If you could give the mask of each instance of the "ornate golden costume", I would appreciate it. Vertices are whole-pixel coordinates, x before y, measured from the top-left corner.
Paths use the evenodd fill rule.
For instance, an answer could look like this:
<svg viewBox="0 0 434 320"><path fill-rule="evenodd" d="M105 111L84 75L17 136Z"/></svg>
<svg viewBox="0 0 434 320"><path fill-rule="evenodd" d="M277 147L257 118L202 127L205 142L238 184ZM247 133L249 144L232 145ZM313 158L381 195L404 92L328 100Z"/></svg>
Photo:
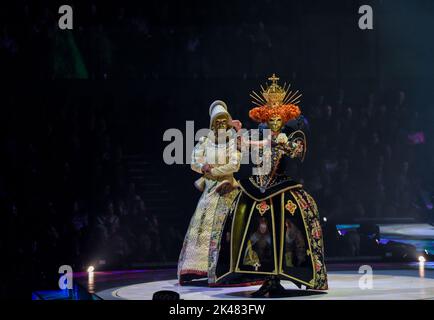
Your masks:
<svg viewBox="0 0 434 320"><path fill-rule="evenodd" d="M222 144L215 140L214 133L218 130L214 130L207 136L200 139L193 150L191 166L192 170L203 175L195 184L202 193L185 237L178 264L178 279L181 284L193 279L207 277L210 284L215 283L215 268L219 255L218 245L221 241L223 225L233 202L239 191L237 188L233 188L236 184L233 174L239 170L241 155L237 148L235 139L229 139L229 143L225 138ZM210 106L211 127L214 127L216 119L226 119L230 125L232 119L227 111L226 105L221 101L216 101ZM230 192L223 194L219 191L222 186L228 184L232 187ZM226 134L230 135L231 131L225 128ZM204 172L204 167L209 165L209 170Z"/></svg>
<svg viewBox="0 0 434 320"><path fill-rule="evenodd" d="M295 159L303 159L306 151L306 137L301 127L297 125L289 125L290 121L296 121L302 116L297 104L298 92L292 93L277 84L278 77L274 76L268 79L273 82L262 91L262 99L256 92L252 95L258 107L251 110L249 114L252 119L262 123L266 123L271 130L271 138L263 136L263 140L269 139L271 150L260 150L259 155L263 162L270 161L270 168L268 172L250 176L239 181L241 192L236 196L235 209L231 211L224 228L223 233L231 235L222 240L220 247L221 255L216 268L217 285L244 283L251 281L266 280L261 295L267 292L280 292L284 289L279 285L279 279L290 280L298 286L304 285L308 288L322 290L328 289L323 249L323 241L318 208L313 198L303 188L301 184L291 179L285 172L286 163Z"/></svg>

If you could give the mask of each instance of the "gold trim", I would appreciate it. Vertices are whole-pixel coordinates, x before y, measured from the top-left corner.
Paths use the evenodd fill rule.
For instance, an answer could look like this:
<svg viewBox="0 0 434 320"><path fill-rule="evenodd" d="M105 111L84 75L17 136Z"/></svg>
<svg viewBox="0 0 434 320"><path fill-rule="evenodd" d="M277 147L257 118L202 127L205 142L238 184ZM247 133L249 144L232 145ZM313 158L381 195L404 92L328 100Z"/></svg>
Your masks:
<svg viewBox="0 0 434 320"><path fill-rule="evenodd" d="M262 201L266 200L274 196L279 194L280 193L285 192L285 191L297 188L302 188L302 184L297 184L293 186L290 186L284 189L279 190L279 191L272 194L264 198L260 199L258 199L254 197L245 190L241 184L240 183L240 187L242 191L252 199L256 201L254 202Z"/></svg>
<svg viewBox="0 0 434 320"><path fill-rule="evenodd" d="M290 279L296 280L296 281L306 285L307 286L312 287L313 289L314 285L315 284L311 284L312 280L313 280L315 279L311 279L309 283L305 281L301 280L289 275L282 272L281 275Z"/></svg>
<svg viewBox="0 0 434 320"><path fill-rule="evenodd" d="M283 274L283 268L282 263L283 265L283 260L284 234L284 209L285 211L284 204L284 193L282 193L281 196L281 236L280 251L280 255L279 272Z"/></svg>
<svg viewBox="0 0 434 320"><path fill-rule="evenodd" d="M284 238L284 229L285 231L284 224L285 213L284 200L284 193L282 193L281 200L281 240L280 255L279 274L280 274L288 278L295 280L308 286L313 286L309 284L309 283L297 278L284 273L283 268L283 258ZM308 238L307 241L309 242Z"/></svg>
<svg viewBox="0 0 434 320"><path fill-rule="evenodd" d="M271 212L272 220L273 239L274 245L273 249L274 261L274 274L278 275L279 274L278 269L278 265L276 247L277 246L276 237L275 225L274 214L273 199L270 199Z"/></svg>
<svg viewBox="0 0 434 320"><path fill-rule="evenodd" d="M233 272L232 270L230 271L229 271L221 276L222 277L216 277L216 279L215 283L216 283L220 280Z"/></svg>
<svg viewBox="0 0 434 320"><path fill-rule="evenodd" d="M216 283L220 280L233 272L234 272L233 263L232 250L233 252L233 231L235 219L235 216L238 208L238 204L240 199L242 195L242 192L240 192L236 201L236 204L234 210L232 214L233 218L232 219L231 231L230 242L230 262L229 271L221 276L219 277L216 276ZM217 263L218 265L218 260Z"/></svg>
<svg viewBox="0 0 434 320"><path fill-rule="evenodd" d="M280 257L277 256L276 250L277 243L276 238L274 214L273 199L269 199L272 207L272 225L274 236L274 246L273 250L274 254L275 266L276 267L274 271L279 270L276 272L250 271L244 271L240 270L239 265L243 247L252 216L256 206L257 202L256 200L252 205L247 222L244 233L239 249L238 256L235 267L233 264L233 231L235 223L235 215L236 215L239 202L242 196L242 192L238 197L232 222L231 231L230 256L230 270L226 273L216 279L217 282L228 275L232 273L258 274L267 275L279 275L296 281L309 287L313 288L315 285L316 276L314 259L313 254L310 254L312 265L313 278L308 282L302 280L284 273L283 266L284 228L285 209L284 205L285 195L284 191L290 189L292 189L302 185L297 185L288 188L283 191L281 191L281 230ZM291 194L297 203L303 223L309 248L309 252L312 252L310 239L306 222L298 198L290 191ZM253 199L257 200L252 197L246 192L245 193Z"/></svg>
<svg viewBox="0 0 434 320"><path fill-rule="evenodd" d="M255 271L248 271L240 270L238 267L235 271L235 273L251 274L255 274L272 275L279 275L275 272L271 272Z"/></svg>
<svg viewBox="0 0 434 320"><path fill-rule="evenodd" d="M233 249L233 230L235 222L235 217L237 212L238 206L239 201L242 195L242 193L241 191L237 200L235 208L233 214L231 229L230 249L230 271L233 271L233 257L232 253Z"/></svg>
<svg viewBox="0 0 434 320"><path fill-rule="evenodd" d="M255 201L252 206L249 215L249 217L246 224L244 233L239 250L237 261L235 268L235 272L236 272L240 269L238 268L241 255L242 249L245 239L248 229L251 219L252 215L256 205L256 201Z"/></svg>
<svg viewBox="0 0 434 320"><path fill-rule="evenodd" d="M300 214L304 224L307 242L308 242L309 250L311 253L310 258L311 256L313 279L309 281L312 282L313 280L313 284L309 284L309 286L314 287L314 285L316 278L315 265L311 247L311 243L309 233L308 235L308 230L305 219L302 212L302 205L301 207L297 197L294 195L292 191L290 191L291 194L296 201L299 208Z"/></svg>
<svg viewBox="0 0 434 320"><path fill-rule="evenodd" d="M274 257L274 268L273 272L253 271L246 271L242 270L239 268L239 264L242 252L243 246L245 242L246 235L250 225L251 218L253 214L257 202L255 201L252 206L248 220L246 225L245 230L242 241L240 246L239 251L237 262L235 269L236 274L237 273L257 274L274 275L278 275L277 266L277 259L276 248L275 235L274 235L273 239L274 245L273 249ZM274 220L274 213L271 199L270 198L270 203L272 210L271 217L272 215L272 225L273 231L275 234Z"/></svg>

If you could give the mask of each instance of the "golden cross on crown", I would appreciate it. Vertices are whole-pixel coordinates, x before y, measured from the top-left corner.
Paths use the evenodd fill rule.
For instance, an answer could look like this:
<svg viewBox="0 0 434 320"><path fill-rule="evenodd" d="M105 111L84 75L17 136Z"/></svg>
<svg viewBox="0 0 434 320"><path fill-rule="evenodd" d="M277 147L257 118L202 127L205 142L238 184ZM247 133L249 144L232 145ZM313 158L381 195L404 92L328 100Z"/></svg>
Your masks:
<svg viewBox="0 0 434 320"><path fill-rule="evenodd" d="M273 82L271 83L273 84L277 84L277 82L280 78L275 75L275 74L274 72L272 76L267 79Z"/></svg>

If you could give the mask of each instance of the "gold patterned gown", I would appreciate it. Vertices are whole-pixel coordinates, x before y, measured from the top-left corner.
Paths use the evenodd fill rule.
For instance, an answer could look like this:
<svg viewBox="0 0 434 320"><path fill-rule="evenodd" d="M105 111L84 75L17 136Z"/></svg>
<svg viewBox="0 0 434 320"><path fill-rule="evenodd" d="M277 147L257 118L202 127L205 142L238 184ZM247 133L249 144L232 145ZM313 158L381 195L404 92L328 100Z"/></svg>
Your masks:
<svg viewBox="0 0 434 320"><path fill-rule="evenodd" d="M221 241L223 226L235 198L240 190L235 189L229 193L221 196L216 192L216 188L224 182L229 182L236 186L236 181L234 180L233 173L238 171L240 166L241 155L236 146L236 142L232 139L227 143L217 144L209 137L202 137L193 150L191 168L198 173L202 173L201 169L205 163L212 164L211 173L205 175L196 182L196 186L199 190L203 191L195 211L191 219L183 244L178 263L178 279L181 284L194 279L207 277L210 285L215 284L215 269L219 256L219 252L218 245Z"/></svg>
<svg viewBox="0 0 434 320"><path fill-rule="evenodd" d="M246 283L266 279L272 276L291 281L300 287L303 285L311 289L324 290L328 288L326 268L324 262L323 240L318 209L313 197L304 190L302 185L286 175L284 171L286 162L299 157L304 157L305 143L305 135L301 131L291 135L287 142L278 147L275 138L271 149L272 173L260 176L253 176L239 181L241 192L236 196L234 209L230 211L222 233L228 235L223 238L219 246L221 257L218 262L215 273L216 277L216 285L222 285Z"/></svg>

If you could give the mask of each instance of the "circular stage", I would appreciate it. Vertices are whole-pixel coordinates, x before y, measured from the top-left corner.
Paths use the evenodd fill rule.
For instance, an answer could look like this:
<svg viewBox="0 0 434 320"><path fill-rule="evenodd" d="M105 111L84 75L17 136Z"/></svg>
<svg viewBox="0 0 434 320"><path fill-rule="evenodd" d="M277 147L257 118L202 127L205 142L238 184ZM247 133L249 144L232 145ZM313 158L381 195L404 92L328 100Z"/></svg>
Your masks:
<svg viewBox="0 0 434 320"><path fill-rule="evenodd" d="M408 273L408 270L383 270L379 272L374 272L372 279L372 288L369 288L369 282L363 281L363 275L356 272L344 271L329 272L329 290L324 292L309 290L299 290L293 283L285 281L281 282L287 290L284 297L275 299L309 299L316 300L320 299L333 300L388 300L401 299L405 300L422 299L434 300L434 279L430 273L418 277ZM257 290L260 286L221 288L210 288L203 282L198 282L194 285L188 286L178 286L176 279L152 281L103 290L96 294L103 299L150 300L154 292L162 290L169 290L178 292L183 300L254 299L249 294ZM359 282L361 282L364 289L359 286Z"/></svg>

